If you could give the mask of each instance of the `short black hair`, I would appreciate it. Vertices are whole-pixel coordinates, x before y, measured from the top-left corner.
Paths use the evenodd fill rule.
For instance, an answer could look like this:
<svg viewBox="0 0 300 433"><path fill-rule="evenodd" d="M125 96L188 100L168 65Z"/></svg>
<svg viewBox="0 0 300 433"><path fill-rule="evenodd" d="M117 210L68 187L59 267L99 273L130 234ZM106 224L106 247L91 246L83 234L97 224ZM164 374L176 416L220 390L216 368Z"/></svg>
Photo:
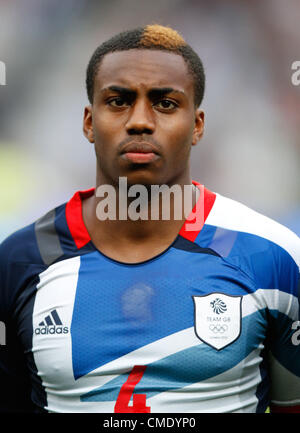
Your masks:
<svg viewBox="0 0 300 433"><path fill-rule="evenodd" d="M203 98L205 86L205 75L202 62L197 54L185 41L179 33L171 28L155 24L136 28L135 29L122 32L114 36L97 47L92 56L89 62L86 73L86 86L89 102L93 104L94 85L95 77L99 69L100 64L104 56L109 53L119 51L126 51L132 49L157 49L170 52L181 55L184 59L193 78L194 82L194 101L196 108L200 105Z"/></svg>

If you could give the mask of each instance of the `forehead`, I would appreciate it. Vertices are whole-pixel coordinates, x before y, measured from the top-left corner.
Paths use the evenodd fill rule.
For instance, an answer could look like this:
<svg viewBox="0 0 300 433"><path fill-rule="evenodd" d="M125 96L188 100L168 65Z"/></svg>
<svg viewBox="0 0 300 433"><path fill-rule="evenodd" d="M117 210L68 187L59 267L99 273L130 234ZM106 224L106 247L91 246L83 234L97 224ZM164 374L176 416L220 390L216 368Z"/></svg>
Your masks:
<svg viewBox="0 0 300 433"><path fill-rule="evenodd" d="M193 91L193 80L189 71L186 63L181 55L176 54L159 50L139 49L132 49L127 51L115 52L105 55L101 63L95 79L95 90L99 90L112 84L128 85L132 87L136 87L143 86L148 88L160 86L169 87L175 87L188 93Z"/></svg>

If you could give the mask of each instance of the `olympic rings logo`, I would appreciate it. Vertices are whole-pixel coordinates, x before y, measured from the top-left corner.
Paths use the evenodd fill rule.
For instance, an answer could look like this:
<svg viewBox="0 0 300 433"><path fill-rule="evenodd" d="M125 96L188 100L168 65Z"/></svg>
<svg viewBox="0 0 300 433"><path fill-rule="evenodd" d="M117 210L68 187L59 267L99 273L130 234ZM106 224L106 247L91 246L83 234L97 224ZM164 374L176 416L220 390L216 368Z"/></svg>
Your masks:
<svg viewBox="0 0 300 433"><path fill-rule="evenodd" d="M222 325L218 324L216 325L210 325L209 328L212 332L217 333L223 333L228 330L228 326L225 324Z"/></svg>

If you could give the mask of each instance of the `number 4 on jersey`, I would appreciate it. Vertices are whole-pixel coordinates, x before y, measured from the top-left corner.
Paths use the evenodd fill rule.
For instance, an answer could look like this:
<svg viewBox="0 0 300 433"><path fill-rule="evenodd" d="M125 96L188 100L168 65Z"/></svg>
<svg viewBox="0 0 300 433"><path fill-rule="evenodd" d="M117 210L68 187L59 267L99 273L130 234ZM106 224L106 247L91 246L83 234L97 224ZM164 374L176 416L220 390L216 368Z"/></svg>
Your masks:
<svg viewBox="0 0 300 433"><path fill-rule="evenodd" d="M133 394L134 389L141 379L146 369L146 366L134 366L126 382L122 386L115 405L114 410L115 413L150 413L150 407L146 406L146 394ZM133 405L129 407L129 403L131 399L131 395L133 398Z"/></svg>

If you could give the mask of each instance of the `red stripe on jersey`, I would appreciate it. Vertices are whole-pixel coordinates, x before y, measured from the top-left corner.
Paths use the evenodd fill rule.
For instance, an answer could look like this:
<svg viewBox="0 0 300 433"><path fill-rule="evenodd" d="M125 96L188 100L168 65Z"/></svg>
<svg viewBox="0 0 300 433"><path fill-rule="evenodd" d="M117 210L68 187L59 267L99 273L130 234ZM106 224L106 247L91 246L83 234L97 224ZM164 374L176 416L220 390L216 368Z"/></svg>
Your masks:
<svg viewBox="0 0 300 433"><path fill-rule="evenodd" d="M284 406L270 405L270 412L273 413L300 413L300 405L290 406Z"/></svg>
<svg viewBox="0 0 300 433"><path fill-rule="evenodd" d="M198 187L200 191L200 196L198 200L191 213L180 230L179 235L193 242L194 242L201 230L212 208L216 198L216 194L207 189L202 185L195 181L191 181Z"/></svg>
<svg viewBox="0 0 300 433"><path fill-rule="evenodd" d="M82 215L82 199L89 197L94 194L95 188L92 188L85 191L77 191L74 195L66 205L66 211L65 209L67 224L75 243L76 247L79 249L88 243L91 239L89 234L85 226Z"/></svg>

